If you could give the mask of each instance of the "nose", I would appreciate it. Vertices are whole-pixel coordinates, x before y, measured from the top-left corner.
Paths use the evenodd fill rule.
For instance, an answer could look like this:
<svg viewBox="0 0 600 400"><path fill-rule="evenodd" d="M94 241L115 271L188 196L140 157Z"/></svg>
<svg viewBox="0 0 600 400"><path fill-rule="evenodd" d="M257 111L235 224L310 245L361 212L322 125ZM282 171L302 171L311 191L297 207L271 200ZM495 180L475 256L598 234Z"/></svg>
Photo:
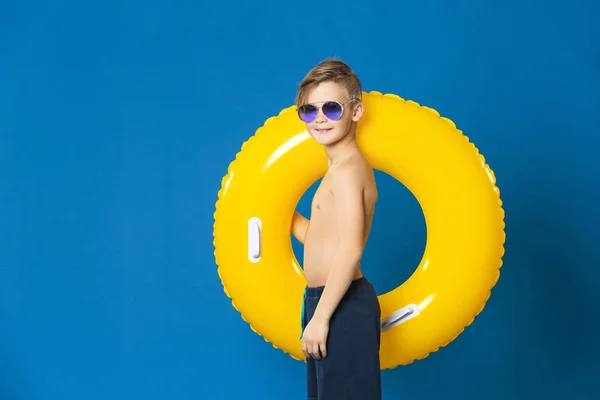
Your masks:
<svg viewBox="0 0 600 400"><path fill-rule="evenodd" d="M317 115L315 119L315 122L319 123L324 122L328 119L327 118L324 114L322 110L322 108L318 108L317 111Z"/></svg>

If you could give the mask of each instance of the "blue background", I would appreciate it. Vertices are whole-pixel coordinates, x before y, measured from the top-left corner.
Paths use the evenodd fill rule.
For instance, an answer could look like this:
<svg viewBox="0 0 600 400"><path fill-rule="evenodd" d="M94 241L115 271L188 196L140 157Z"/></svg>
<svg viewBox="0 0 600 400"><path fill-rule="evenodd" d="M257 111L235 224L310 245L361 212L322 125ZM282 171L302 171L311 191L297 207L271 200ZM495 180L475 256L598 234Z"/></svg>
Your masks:
<svg viewBox="0 0 600 400"><path fill-rule="evenodd" d="M507 244L501 277L484 312L456 341L423 361L383 372L384 399L533 399L598 399L600 253L597 248L599 217L600 30L596 22L600 6L591 0L501 2L463 1L295 3L273 2L120 0L100 3L5 1L0 7L0 399L303 399L304 365L270 346L243 322L223 292L213 259L212 230L214 206L221 179L240 146L271 115L292 104L296 86L308 69L327 56L340 56L359 73L365 89L393 93L434 108L457 123L483 153L496 173L506 211ZM403 282L418 264L425 244L425 226L420 206L404 186L378 172L381 199L364 263L366 274L381 294ZM306 214L314 185L301 200L300 211Z"/></svg>

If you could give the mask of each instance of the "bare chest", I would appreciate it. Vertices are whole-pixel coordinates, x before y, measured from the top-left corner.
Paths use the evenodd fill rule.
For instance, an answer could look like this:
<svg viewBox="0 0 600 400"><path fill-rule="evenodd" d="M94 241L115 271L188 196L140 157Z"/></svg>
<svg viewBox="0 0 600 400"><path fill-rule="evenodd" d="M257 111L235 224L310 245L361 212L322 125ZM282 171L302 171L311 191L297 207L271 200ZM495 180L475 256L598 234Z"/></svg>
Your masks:
<svg viewBox="0 0 600 400"><path fill-rule="evenodd" d="M315 216L319 216L323 214L330 214L334 206L334 195L332 189L326 185L321 185L316 191L312 201L311 210L311 214Z"/></svg>

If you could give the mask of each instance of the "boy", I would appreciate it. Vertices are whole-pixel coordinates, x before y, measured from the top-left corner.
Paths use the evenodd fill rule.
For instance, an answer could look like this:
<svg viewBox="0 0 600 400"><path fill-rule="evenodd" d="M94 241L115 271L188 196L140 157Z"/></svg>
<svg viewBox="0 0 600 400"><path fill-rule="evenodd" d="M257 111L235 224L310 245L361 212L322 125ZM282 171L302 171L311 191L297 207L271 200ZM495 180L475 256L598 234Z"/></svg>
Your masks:
<svg viewBox="0 0 600 400"><path fill-rule="evenodd" d="M328 160L328 168L313 198L310 221L295 211L291 227L292 234L304 245L304 271L307 282L303 303L302 329L302 349L307 359L307 387L309 400L380 400L381 394L379 351L380 345L380 308L375 290L361 273L360 262L370 229L375 205L378 197L373 170L359 150L356 141L356 124L363 114L361 83L350 67L340 60L326 59L310 70L299 85L296 100L299 118L304 122L311 137L324 147Z"/></svg>

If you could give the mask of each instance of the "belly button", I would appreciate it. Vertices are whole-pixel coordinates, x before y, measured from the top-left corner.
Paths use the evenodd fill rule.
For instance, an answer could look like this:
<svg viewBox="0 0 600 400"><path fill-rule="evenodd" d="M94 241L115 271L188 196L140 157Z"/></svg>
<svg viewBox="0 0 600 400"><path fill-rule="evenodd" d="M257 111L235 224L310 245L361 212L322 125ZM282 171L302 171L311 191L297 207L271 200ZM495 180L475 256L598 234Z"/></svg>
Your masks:
<svg viewBox="0 0 600 400"><path fill-rule="evenodd" d="M320 210L320 206L318 203L316 206L316 209Z"/></svg>

